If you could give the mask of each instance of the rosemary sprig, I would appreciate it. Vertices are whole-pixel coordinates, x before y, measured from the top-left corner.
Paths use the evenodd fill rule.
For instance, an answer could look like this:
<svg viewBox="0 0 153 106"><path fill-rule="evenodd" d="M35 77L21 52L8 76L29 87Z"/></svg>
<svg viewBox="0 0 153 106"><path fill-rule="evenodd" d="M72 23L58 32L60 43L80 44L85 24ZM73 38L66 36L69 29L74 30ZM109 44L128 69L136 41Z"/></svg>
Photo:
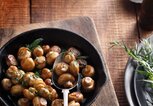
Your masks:
<svg viewBox="0 0 153 106"><path fill-rule="evenodd" d="M33 49L37 47L38 45L39 47L39 45L43 40L43 38L39 38L35 40L30 44L26 46L31 50L32 52L33 50Z"/></svg>
<svg viewBox="0 0 153 106"><path fill-rule="evenodd" d="M134 59L134 60L138 62L139 66L142 66L144 70L138 70L138 74L139 73L145 76L146 79L144 79L141 81L152 83L153 85L153 47L149 39L145 39L141 41L141 44L139 44L139 47L136 43L136 47L133 49L127 47L123 41L122 42L114 41L116 42L111 42L111 47L118 46L122 47L128 55Z"/></svg>

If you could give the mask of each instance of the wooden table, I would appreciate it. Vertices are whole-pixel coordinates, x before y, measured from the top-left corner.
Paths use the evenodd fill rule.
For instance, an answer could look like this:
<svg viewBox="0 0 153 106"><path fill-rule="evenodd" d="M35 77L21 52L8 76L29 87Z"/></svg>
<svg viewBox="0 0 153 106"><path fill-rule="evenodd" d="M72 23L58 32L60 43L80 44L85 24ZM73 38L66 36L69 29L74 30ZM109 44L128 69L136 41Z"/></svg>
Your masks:
<svg viewBox="0 0 153 106"><path fill-rule="evenodd" d="M128 103L126 99L124 88L124 71L125 67L128 57L124 51L120 48L115 48L109 49L110 45L109 43L115 40L119 40L119 41L123 40L127 45L133 47L135 43L139 41L142 37L144 37L148 36L148 35L153 32L146 32L139 29L139 25L137 23L138 17L139 5L134 4L132 3L128 0L0 0L0 28L9 28L14 26L27 24L34 23L67 19L74 17L81 16L87 16L93 18L94 21L98 32L100 44L101 44L101 49L107 65L109 70L107 75L110 75L110 83L113 83L113 85L115 89L116 94L113 94L113 98L117 96L118 102L116 99L114 106L118 105L118 103L122 106L128 106ZM110 106L109 102L108 104L102 104L105 106ZM0 43L1 41L2 36L0 34ZM96 106L100 106L102 105L98 105ZM111 101L111 97L110 100L108 101Z"/></svg>

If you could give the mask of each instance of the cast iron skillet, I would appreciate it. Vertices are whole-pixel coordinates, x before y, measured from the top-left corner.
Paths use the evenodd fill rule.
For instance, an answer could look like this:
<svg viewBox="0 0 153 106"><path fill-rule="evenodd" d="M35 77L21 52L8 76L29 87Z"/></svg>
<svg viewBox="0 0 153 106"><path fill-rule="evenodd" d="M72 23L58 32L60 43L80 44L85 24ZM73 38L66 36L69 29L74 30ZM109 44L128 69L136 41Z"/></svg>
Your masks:
<svg viewBox="0 0 153 106"><path fill-rule="evenodd" d="M86 96L86 100L80 105L83 106L89 106L96 98L101 88L104 84L106 82L107 78L105 71L105 68L102 56L101 56L96 48L88 41L84 38L79 35L75 34L75 33L60 29L44 28L40 28L42 29L37 29L22 33L9 41L0 49L0 81L4 77L5 71L7 68L6 64L5 63L5 56L10 53L15 55L15 57L17 53L16 53L19 47L30 43L36 39L38 38L42 38L44 39L43 42L44 44L48 44L53 45L51 44L56 44L64 48L67 48L72 46L77 48L85 55L89 56L88 60L87 60L89 64L92 64L95 68L96 71L95 76L95 90ZM10 106L16 106L16 102L15 98L10 95L0 87L0 95L3 100L3 104Z"/></svg>

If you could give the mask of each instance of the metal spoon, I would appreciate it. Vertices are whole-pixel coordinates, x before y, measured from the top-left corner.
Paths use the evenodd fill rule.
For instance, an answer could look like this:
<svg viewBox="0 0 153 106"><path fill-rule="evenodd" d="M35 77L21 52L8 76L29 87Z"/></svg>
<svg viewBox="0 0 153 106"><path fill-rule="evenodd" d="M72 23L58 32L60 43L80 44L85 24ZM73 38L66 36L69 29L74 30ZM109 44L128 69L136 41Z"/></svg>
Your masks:
<svg viewBox="0 0 153 106"><path fill-rule="evenodd" d="M52 82L55 87L61 90L62 90L64 102L64 106L68 106L68 95L69 91L76 87L78 83L79 75L77 77L77 81L76 79L77 84L76 82L75 85L72 87L68 89L60 87L57 83L57 76L55 72L54 73L54 69L57 63L62 62L62 60L64 53L63 53L59 54L59 55L56 59L53 65L53 69Z"/></svg>

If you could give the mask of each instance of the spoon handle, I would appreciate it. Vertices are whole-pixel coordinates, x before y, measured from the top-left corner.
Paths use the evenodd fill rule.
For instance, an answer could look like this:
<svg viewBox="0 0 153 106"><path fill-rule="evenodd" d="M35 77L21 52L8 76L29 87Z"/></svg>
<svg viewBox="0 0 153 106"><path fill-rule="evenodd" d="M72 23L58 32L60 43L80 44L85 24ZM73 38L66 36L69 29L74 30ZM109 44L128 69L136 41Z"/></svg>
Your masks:
<svg viewBox="0 0 153 106"><path fill-rule="evenodd" d="M62 90L64 102L64 106L68 106L68 97L69 89L64 89Z"/></svg>

